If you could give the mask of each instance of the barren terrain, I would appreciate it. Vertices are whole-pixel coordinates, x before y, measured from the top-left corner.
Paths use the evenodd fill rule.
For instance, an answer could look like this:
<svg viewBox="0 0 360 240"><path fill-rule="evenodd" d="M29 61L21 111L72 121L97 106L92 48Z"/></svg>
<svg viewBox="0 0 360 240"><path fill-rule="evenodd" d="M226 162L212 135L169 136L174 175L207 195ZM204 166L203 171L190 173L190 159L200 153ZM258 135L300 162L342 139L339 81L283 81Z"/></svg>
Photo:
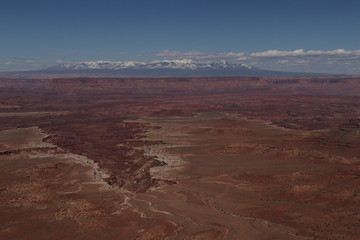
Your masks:
<svg viewBox="0 0 360 240"><path fill-rule="evenodd" d="M14 79L0 79L0 239L155 239L181 240L203 239L286 240L290 239L349 240L357 239L360 233L360 76L339 77L263 78L198 78L140 79L92 78Z"/></svg>

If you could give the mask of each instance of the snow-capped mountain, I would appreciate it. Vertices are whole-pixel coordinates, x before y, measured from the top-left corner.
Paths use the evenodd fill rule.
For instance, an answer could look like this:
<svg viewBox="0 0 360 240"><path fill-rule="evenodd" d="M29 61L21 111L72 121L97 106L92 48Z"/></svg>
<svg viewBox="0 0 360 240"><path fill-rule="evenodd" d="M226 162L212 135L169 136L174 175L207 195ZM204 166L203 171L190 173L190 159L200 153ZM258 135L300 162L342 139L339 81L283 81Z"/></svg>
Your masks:
<svg viewBox="0 0 360 240"><path fill-rule="evenodd" d="M147 64L143 65L144 68L149 69L195 69L200 68L203 66L201 64L197 63L192 60L188 59L184 59L180 60L170 60L154 61Z"/></svg>
<svg viewBox="0 0 360 240"><path fill-rule="evenodd" d="M264 70L244 64L226 61L210 62L203 63L194 61L189 59L183 59L179 60L163 60L148 62L122 61L93 61L74 63L66 63L54 66L40 71L47 73L106 73L124 76L149 77L205 77L240 76L290 76L301 75L301 74L281 72Z"/></svg>
<svg viewBox="0 0 360 240"><path fill-rule="evenodd" d="M115 70L120 69L133 68L141 65L143 63L131 61L120 61L116 62L110 61L86 61L88 62L70 63L66 63L58 65L48 68L48 70L76 70L97 69L102 69Z"/></svg>
<svg viewBox="0 0 360 240"><path fill-rule="evenodd" d="M48 68L48 70L84 70L97 69L108 70L131 69L189 69L193 70L200 69L215 69L236 68L253 69L255 68L244 64L236 63L232 63L227 61L223 61L207 63L199 63L189 59L183 59L181 60L168 60L154 61L147 63L142 62L126 61L115 61L117 62L109 61L93 61L74 63L67 63Z"/></svg>
<svg viewBox="0 0 360 240"><path fill-rule="evenodd" d="M209 67L216 69L225 68L245 68L251 70L256 68L253 67L245 64L237 63L233 63L223 60L218 62L214 62L210 64L209 63Z"/></svg>

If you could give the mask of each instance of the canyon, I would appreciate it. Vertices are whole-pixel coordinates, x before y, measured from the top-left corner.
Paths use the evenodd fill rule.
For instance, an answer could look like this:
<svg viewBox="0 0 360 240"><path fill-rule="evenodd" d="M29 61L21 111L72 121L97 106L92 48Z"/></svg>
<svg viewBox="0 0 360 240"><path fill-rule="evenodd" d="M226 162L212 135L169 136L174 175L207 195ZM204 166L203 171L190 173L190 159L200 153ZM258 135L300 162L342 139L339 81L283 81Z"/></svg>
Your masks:
<svg viewBox="0 0 360 240"><path fill-rule="evenodd" d="M271 240L306 239L353 240L360 234L360 154L360 76L352 76L166 78L125 78L75 75L70 77L54 74L26 79L1 78L0 86L0 239L169 239L218 239Z"/></svg>

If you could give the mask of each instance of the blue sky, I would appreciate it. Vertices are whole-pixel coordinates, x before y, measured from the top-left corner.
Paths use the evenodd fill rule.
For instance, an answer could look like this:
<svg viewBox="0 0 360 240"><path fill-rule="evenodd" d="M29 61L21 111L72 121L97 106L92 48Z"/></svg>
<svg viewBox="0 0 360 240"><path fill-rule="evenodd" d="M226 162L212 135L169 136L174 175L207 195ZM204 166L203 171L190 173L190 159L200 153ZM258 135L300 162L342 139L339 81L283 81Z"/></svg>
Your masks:
<svg viewBox="0 0 360 240"><path fill-rule="evenodd" d="M1 0L0 5L0 71L36 69L47 67L63 62L71 62L97 60L122 61L126 60L145 61L165 59L190 58L199 61L206 61L222 59L241 62L268 69L294 71L312 71L360 74L360 1L350 0L286 0L254 0L250 1L232 0L103 0L92 1L66 0L59 1L51 0Z"/></svg>

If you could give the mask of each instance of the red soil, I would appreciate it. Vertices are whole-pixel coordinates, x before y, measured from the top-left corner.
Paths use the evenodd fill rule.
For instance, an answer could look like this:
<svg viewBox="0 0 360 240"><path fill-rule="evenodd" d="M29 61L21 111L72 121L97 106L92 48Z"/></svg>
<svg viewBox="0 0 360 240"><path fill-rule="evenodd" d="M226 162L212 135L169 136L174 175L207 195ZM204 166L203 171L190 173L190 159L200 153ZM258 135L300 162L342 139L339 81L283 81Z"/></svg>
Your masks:
<svg viewBox="0 0 360 240"><path fill-rule="evenodd" d="M359 147L360 87L359 76L343 77L295 78L219 78L197 79L86 79L0 80L0 131L1 180L0 185L0 235L2 239L195 239L356 239L359 234ZM172 159L182 165L168 173L170 167L164 164ZM82 163L80 159L88 159L89 163ZM97 162L100 169L94 168Z"/></svg>

